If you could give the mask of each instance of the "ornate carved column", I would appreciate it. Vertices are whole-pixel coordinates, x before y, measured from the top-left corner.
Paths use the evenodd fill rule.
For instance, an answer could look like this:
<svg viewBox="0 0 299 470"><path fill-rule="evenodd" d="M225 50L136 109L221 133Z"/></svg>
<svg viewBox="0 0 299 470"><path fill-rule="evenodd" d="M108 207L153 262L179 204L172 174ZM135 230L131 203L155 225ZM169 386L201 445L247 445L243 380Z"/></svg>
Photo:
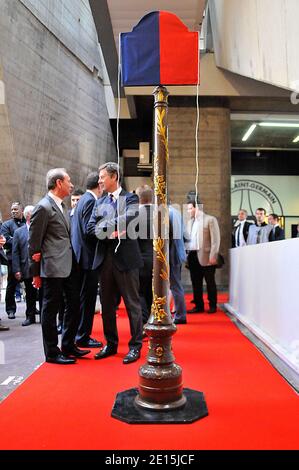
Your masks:
<svg viewBox="0 0 299 470"><path fill-rule="evenodd" d="M182 372L181 367L174 363L174 358L171 345L172 336L176 331L169 309L168 295L169 287L169 218L167 203L167 168L169 156L168 151L168 128L167 123L168 101L168 92L165 87L159 86L154 91L154 191L155 195L153 257L153 301L151 313L149 320L145 327L145 331L149 337L149 349L147 357L147 363L142 366L139 371L139 393L135 400L138 405L150 409L173 409L183 406L187 400L183 395Z"/></svg>

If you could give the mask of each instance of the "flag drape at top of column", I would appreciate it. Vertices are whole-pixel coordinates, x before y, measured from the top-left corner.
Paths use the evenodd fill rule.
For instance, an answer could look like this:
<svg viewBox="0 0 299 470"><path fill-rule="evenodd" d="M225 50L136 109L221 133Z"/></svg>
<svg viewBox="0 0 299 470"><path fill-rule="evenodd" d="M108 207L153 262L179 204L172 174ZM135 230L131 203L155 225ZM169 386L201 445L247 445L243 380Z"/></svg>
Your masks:
<svg viewBox="0 0 299 470"><path fill-rule="evenodd" d="M155 11L144 16L131 32L121 34L122 80L124 86L167 85L195 85L198 81L198 32L190 32L177 16L167 11Z"/></svg>

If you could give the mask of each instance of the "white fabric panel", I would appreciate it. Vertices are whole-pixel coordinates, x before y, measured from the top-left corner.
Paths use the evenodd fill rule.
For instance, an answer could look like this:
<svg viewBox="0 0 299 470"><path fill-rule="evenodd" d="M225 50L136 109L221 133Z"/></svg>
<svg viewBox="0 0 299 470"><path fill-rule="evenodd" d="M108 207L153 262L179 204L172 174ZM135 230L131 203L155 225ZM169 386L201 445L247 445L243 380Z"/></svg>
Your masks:
<svg viewBox="0 0 299 470"><path fill-rule="evenodd" d="M261 339L289 365L299 373L299 238L237 248L230 250L230 294L229 303L225 305L228 310L257 335Z"/></svg>

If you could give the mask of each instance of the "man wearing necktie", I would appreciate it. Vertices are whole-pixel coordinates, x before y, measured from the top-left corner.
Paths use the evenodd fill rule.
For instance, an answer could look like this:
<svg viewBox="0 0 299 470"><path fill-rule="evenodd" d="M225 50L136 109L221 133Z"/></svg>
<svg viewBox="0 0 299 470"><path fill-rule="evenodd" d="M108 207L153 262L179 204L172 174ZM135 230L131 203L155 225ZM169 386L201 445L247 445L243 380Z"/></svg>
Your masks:
<svg viewBox="0 0 299 470"><path fill-rule="evenodd" d="M248 234L251 223L247 221L247 211L244 209L240 209L238 213L238 220L235 225L232 234L232 248L246 246L246 242L248 237Z"/></svg>
<svg viewBox="0 0 299 470"><path fill-rule="evenodd" d="M65 197L69 196L73 188L70 178L64 168L57 168L49 171L46 179L49 192L36 206L32 214L29 232L29 255L31 262L31 274L33 278L33 285L37 288L43 287L43 295L41 321L46 362L61 364L72 364L76 362L75 358L85 356L89 351L83 351L75 346L75 337L78 327L80 316L80 303L78 281L78 271L72 249L70 235L70 224L69 215L63 201ZM61 347L61 351L58 346L58 337L56 325L56 317L63 295L65 296L66 306L64 314Z"/></svg>
<svg viewBox="0 0 299 470"><path fill-rule="evenodd" d="M268 215L268 223L273 227L270 233L269 238L269 242L273 241L284 240L285 238L285 233L283 229L279 226L279 215L273 213Z"/></svg>
<svg viewBox="0 0 299 470"><path fill-rule="evenodd" d="M124 191L120 184L120 170L117 164L113 162L109 162L99 167L99 180L102 189L109 194L96 201L87 229L89 235L98 238L93 267L99 270L101 293L103 327L107 344L100 352L95 355L95 359L102 359L117 353L118 345L118 336L116 320L116 312L120 294L124 301L129 318L131 337L129 343L129 351L123 360L124 365L135 361L139 358L142 345L142 316L139 292L139 270L143 264L137 238L135 227L138 223L139 205L138 195Z"/></svg>

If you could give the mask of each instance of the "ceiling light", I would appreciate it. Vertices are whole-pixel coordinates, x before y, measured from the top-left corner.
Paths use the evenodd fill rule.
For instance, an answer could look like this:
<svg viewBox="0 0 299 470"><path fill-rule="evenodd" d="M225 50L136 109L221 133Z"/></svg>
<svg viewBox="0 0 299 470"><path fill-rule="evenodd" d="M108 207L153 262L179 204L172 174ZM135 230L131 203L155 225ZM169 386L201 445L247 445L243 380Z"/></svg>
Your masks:
<svg viewBox="0 0 299 470"><path fill-rule="evenodd" d="M293 143L295 143L299 142L299 134L293 141Z"/></svg>
<svg viewBox="0 0 299 470"><path fill-rule="evenodd" d="M277 127L294 128L299 128L299 123L289 123L271 122L263 122L259 123L259 126L266 127Z"/></svg>
<svg viewBox="0 0 299 470"><path fill-rule="evenodd" d="M256 124L252 124L248 130L243 137L242 140L243 141L245 142L248 139L255 129L257 125Z"/></svg>

